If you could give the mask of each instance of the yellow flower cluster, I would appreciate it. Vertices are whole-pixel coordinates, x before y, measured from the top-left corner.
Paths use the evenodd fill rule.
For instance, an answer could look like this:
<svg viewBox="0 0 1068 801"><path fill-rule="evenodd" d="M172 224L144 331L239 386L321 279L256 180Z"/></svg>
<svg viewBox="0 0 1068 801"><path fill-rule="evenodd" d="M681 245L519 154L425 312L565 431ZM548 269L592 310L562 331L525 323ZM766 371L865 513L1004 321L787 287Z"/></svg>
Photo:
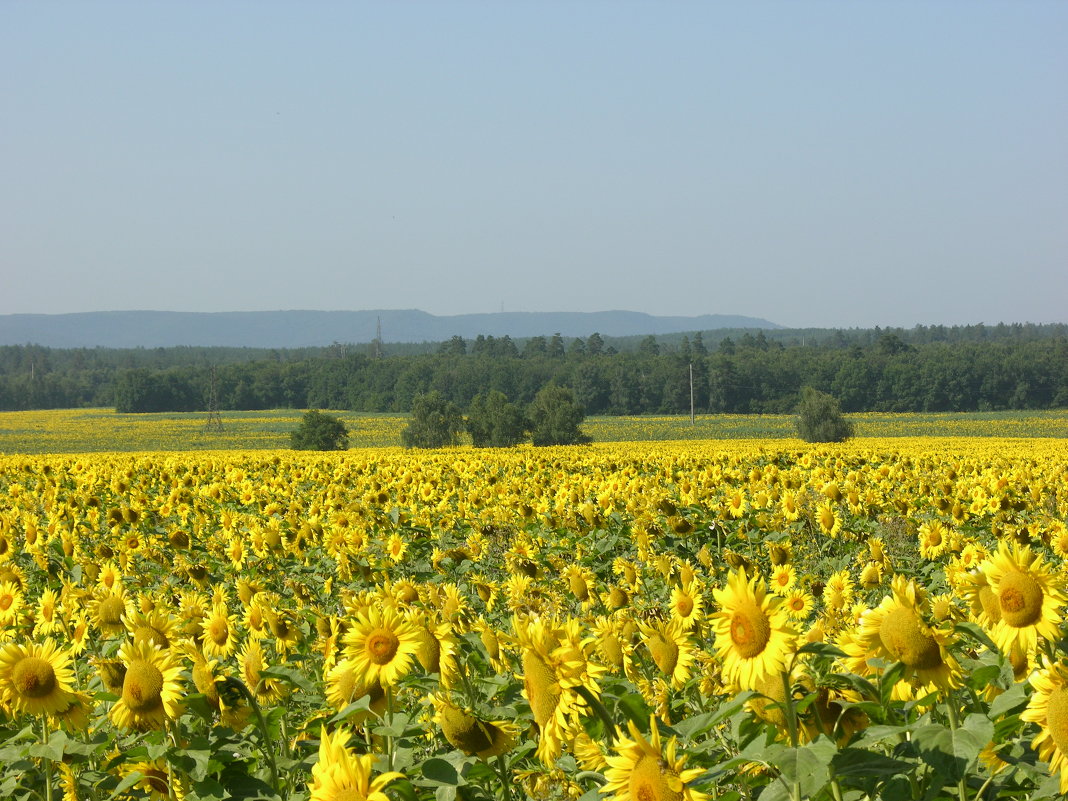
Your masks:
<svg viewBox="0 0 1068 801"><path fill-rule="evenodd" d="M598 774L613 797L703 799L702 774L682 735L659 732L743 693L748 716L794 746L821 738L844 744L869 724L873 700L863 694L887 677L890 699L922 712L960 692L975 665L997 666L1032 702L1019 731L1068 786L1068 669L1061 664L1068 577L1068 454L1058 440L893 437L811 448L793 441L637 442L573 448L408 452L386 447L327 454L266 450L0 457L0 717L70 731L105 730L116 742L162 730L191 739L196 720L241 733L274 708L294 747L319 756L314 772L287 780L312 798L385 797L385 784L406 781L400 760L452 753L495 764L474 776L505 775L536 793L576 796L590 790L560 765ZM74 762L70 776L131 775L132 758L110 755L96 764ZM173 761L164 770L164 792L175 797L189 782ZM524 736L536 743L510 764L504 759ZM419 745L397 750L396 740L422 729ZM377 779L367 752L385 752Z"/></svg>

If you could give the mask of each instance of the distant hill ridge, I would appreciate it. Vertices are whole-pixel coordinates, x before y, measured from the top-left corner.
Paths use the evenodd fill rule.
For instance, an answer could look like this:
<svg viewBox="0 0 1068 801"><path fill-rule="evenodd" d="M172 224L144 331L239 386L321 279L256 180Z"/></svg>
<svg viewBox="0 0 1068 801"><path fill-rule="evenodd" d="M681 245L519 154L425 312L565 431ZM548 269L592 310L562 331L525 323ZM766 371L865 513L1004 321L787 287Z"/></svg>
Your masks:
<svg viewBox="0 0 1068 801"><path fill-rule="evenodd" d="M0 345L34 344L57 348L99 347L118 348L192 346L287 348L325 346L335 342L351 343L372 342L380 320L383 342L437 342L460 336L470 340L478 335L519 338L559 333L565 337L587 337L595 332L614 337L744 328L777 330L781 326L763 319L735 315L657 316L631 311L575 312L509 312L438 316L417 310L212 312L119 311L60 314L0 314Z"/></svg>

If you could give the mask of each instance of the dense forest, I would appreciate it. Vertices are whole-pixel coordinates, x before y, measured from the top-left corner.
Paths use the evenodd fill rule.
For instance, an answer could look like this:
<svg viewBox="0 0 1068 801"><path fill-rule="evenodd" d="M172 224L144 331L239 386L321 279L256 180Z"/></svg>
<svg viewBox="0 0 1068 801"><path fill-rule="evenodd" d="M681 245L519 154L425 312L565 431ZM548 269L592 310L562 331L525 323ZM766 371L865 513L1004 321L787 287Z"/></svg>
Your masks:
<svg viewBox="0 0 1068 801"><path fill-rule="evenodd" d="M290 350L233 348L53 349L30 345L0 347L0 410L113 406L120 412L196 411L206 409L213 390L220 409L319 408L377 412L405 412L417 395L435 389L465 409L476 394L498 389L514 402L528 404L547 383L569 386L589 414L687 413L692 393L697 412L783 413L795 410L802 386L810 386L838 397L845 411L969 411L1068 407L1068 325L1012 325L961 327L921 326L911 329L716 331L654 337L565 339L557 335L514 340L506 336L406 345L376 343Z"/></svg>

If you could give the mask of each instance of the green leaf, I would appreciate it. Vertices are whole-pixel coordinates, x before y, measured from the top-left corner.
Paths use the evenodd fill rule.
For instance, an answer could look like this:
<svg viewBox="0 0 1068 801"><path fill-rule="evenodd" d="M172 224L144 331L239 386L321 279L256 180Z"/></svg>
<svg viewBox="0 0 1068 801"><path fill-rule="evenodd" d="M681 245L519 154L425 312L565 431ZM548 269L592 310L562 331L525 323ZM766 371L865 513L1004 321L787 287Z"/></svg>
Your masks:
<svg viewBox="0 0 1068 801"><path fill-rule="evenodd" d="M444 759L437 757L433 757L422 762L421 769L425 781L418 782L425 786L445 785L456 787L467 783L455 765Z"/></svg>
<svg viewBox="0 0 1068 801"><path fill-rule="evenodd" d="M329 720L330 723L337 723L345 720L349 717L357 712L370 710L371 696L368 694L349 704L343 709Z"/></svg>
<svg viewBox="0 0 1068 801"><path fill-rule="evenodd" d="M622 711L627 718L641 728L648 725L650 711L646 702L641 694L632 692L621 697L617 703L617 707Z"/></svg>
<svg viewBox="0 0 1068 801"><path fill-rule="evenodd" d="M194 781L199 781L207 777L212 756L211 751L205 750L186 750L173 751L169 756L169 761L190 777Z"/></svg>
<svg viewBox="0 0 1068 801"><path fill-rule="evenodd" d="M28 755L37 758L43 758L55 761L62 761L68 739L65 732L61 730L53 732L46 743L35 745L28 749Z"/></svg>
<svg viewBox="0 0 1068 801"><path fill-rule="evenodd" d="M1000 653L1000 650L981 627L974 623L973 622L958 622L954 627L954 632L959 635L967 635L993 652Z"/></svg>
<svg viewBox="0 0 1068 801"><path fill-rule="evenodd" d="M410 716L402 713L394 714L392 721L389 724L383 723L372 728L372 733L379 736L388 737L402 737L409 725L411 720Z"/></svg>
<svg viewBox="0 0 1068 801"><path fill-rule="evenodd" d="M711 729L715 725L718 712L708 712L690 717L678 722L672 727L677 734L685 739L692 739L696 736Z"/></svg>
<svg viewBox="0 0 1068 801"><path fill-rule="evenodd" d="M797 655L810 654L826 657L832 659L837 659L846 656L845 652L834 646L826 643L818 642L807 643L797 651Z"/></svg>
<svg viewBox="0 0 1068 801"><path fill-rule="evenodd" d="M228 797L227 790L217 781L210 777L200 781L195 781L187 797L191 801L222 801Z"/></svg>
<svg viewBox="0 0 1068 801"><path fill-rule="evenodd" d="M769 748L767 758L780 772L784 780L789 784L798 784L803 796L815 796L830 780L830 768L831 762L837 752L835 745L828 739L821 736L812 742L797 748L789 747L773 750Z"/></svg>
<svg viewBox="0 0 1068 801"><path fill-rule="evenodd" d="M1029 685L1025 682L1019 682L1014 684L994 699L989 708L989 716L993 719L1020 712L1029 701Z"/></svg>
<svg viewBox="0 0 1068 801"><path fill-rule="evenodd" d="M260 671L261 678L273 678L278 679L307 693L315 693L315 686L298 670L286 666L278 665L266 668Z"/></svg>
<svg viewBox="0 0 1068 801"><path fill-rule="evenodd" d="M941 775L951 781L958 781L966 776L968 772L976 763L979 753L990 741L993 734L993 725L985 716L974 714L968 717L963 725L955 731L945 726L934 724L919 727L914 731L913 742L918 750L922 759Z"/></svg>
<svg viewBox="0 0 1068 801"><path fill-rule="evenodd" d="M867 776L879 776L904 774L916 767L915 763L907 762L889 757L879 753L860 748L851 747L842 749L832 758L831 763L832 772L838 777Z"/></svg>
<svg viewBox="0 0 1068 801"><path fill-rule="evenodd" d="M118 785L109 798L114 799L123 794L127 790L134 786L137 782L144 778L144 774L135 770L126 776Z"/></svg>

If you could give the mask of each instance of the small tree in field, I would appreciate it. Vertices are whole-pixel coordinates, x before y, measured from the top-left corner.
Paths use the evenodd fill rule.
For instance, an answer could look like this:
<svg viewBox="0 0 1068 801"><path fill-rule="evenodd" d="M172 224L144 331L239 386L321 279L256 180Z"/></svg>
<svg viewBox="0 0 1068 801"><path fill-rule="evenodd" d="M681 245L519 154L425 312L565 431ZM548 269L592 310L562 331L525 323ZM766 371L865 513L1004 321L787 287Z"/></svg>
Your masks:
<svg viewBox="0 0 1068 801"><path fill-rule="evenodd" d="M584 407L576 401L571 389L553 384L548 384L537 393L530 407L528 415L531 425L532 443L536 446L584 444L591 442L590 437L583 433L579 426L585 418Z"/></svg>
<svg viewBox="0 0 1068 801"><path fill-rule="evenodd" d="M300 426L290 433L291 448L299 450L343 450L348 448L348 431L343 421L334 416L322 413L317 410L310 410L303 416Z"/></svg>
<svg viewBox="0 0 1068 801"><path fill-rule="evenodd" d="M464 427L463 418L458 407L435 390L429 393L416 396L413 400L411 416L411 420L408 425L401 433L402 444L406 448L430 448L451 447L459 444L460 434Z"/></svg>
<svg viewBox="0 0 1068 801"><path fill-rule="evenodd" d="M474 398L468 411L466 426L475 447L510 447L518 444L526 438L528 423L519 407L509 401L503 393L494 390L485 395L479 394Z"/></svg>
<svg viewBox="0 0 1068 801"><path fill-rule="evenodd" d="M841 442L852 436L854 429L852 424L844 418L837 400L832 396L810 387L803 387L796 422L798 436L808 442Z"/></svg>

